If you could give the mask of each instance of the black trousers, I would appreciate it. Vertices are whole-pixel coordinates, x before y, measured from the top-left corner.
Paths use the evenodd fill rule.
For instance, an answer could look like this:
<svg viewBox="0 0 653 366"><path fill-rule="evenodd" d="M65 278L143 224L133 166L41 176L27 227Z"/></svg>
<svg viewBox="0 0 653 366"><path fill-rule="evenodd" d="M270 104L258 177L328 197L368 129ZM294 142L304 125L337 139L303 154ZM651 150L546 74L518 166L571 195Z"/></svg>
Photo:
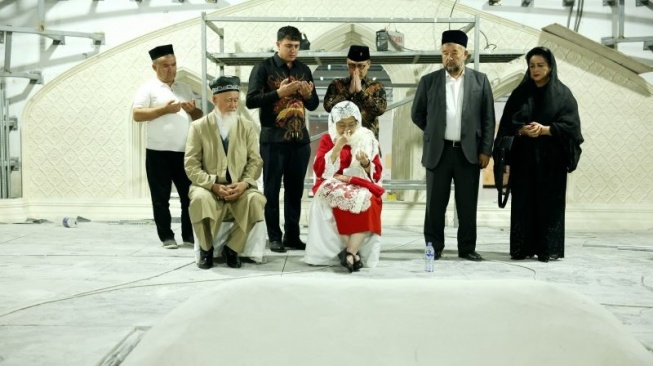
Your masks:
<svg viewBox="0 0 653 366"><path fill-rule="evenodd" d="M146 172L152 200L154 219L157 229L157 233L160 240L163 241L170 239L174 239L174 234L171 228L171 216L169 208L169 204L172 185L174 183L180 198L181 208L181 218L182 240L186 242L194 243L193 232L188 210L189 204L188 192L191 183L186 174L184 168L184 152L160 151L146 149Z"/></svg>
<svg viewBox="0 0 653 366"><path fill-rule="evenodd" d="M284 229L286 237L293 239L299 238L300 231L299 224L301 212L301 202L304 190L303 186L310 157L310 144L287 143L260 143L260 153L264 162L263 167L264 194L267 200L265 207L265 217L269 241L282 241L282 233L280 228L279 199L282 177L284 186Z"/></svg>
<svg viewBox="0 0 653 366"><path fill-rule="evenodd" d="M477 235L476 219L480 172L479 166L468 161L460 147L455 147L446 143L439 164L433 169L426 169L427 197L424 227L425 242L432 242L435 251L441 251L445 245L444 233L446 208L449 202L452 178L454 183L456 211L458 216L459 224L457 236L459 256L475 251Z"/></svg>

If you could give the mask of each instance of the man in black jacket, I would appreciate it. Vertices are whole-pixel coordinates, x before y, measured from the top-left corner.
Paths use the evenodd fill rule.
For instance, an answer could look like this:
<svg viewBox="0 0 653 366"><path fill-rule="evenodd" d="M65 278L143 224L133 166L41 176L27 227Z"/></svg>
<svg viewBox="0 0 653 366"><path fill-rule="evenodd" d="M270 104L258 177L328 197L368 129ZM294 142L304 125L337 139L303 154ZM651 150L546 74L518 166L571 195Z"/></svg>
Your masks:
<svg viewBox="0 0 653 366"><path fill-rule="evenodd" d="M304 180L310 157L310 138L306 125L306 109L313 111L319 106L319 99L314 88L312 73L308 66L296 60L300 48L301 34L296 27L286 26L278 30L276 44L279 50L271 57L256 65L250 74L246 105L249 109L260 108L259 115L261 124L260 151L264 162L263 169L263 180L264 192L267 202L265 209L265 217L271 250L277 252L285 252L285 247L304 250L306 245L300 239L299 223ZM283 238L279 223L279 198L282 176L284 184L284 231Z"/></svg>
<svg viewBox="0 0 653 366"><path fill-rule="evenodd" d="M483 258L475 251L477 235L476 220L480 170L487 166L492 150L495 126L495 119L493 95L489 81L485 74L465 67L464 62L468 55L467 47L467 35L459 30L447 30L442 35L442 56L443 68L422 77L418 85L412 109L412 121L424 131L422 163L426 169L427 193L427 200L424 229L425 241L432 243L436 253L436 259L440 257L444 246L444 229L446 208L449 200L452 178L455 186L455 201L459 222L457 237L458 245L458 256L468 260L479 261Z"/></svg>

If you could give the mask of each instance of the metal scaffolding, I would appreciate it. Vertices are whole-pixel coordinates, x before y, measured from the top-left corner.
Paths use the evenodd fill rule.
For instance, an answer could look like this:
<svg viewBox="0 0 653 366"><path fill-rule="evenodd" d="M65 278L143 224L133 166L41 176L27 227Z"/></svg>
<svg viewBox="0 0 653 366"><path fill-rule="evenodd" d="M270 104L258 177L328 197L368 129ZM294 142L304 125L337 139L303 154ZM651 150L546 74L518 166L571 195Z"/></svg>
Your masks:
<svg viewBox="0 0 653 366"><path fill-rule="evenodd" d="M224 29L215 24L231 22L251 22L320 23L361 24L370 23L425 24L444 23L456 23L465 25L463 31L468 32L473 31L475 40L474 47L471 51L475 70L481 62L494 63L502 63L509 62L523 55L524 50L482 50L480 46L480 18L478 14L471 18L348 18L326 17L251 17L229 16L207 16L204 11L201 16L203 25L201 29L202 54L206 56L202 58L202 80L207 80L214 75L207 75L207 61L211 61L220 67L220 72L223 76L225 66L246 65L253 65L273 55L269 52L247 53L225 53L224 46ZM434 50L425 51L405 50L403 51L378 51L369 53L375 64L432 64L441 62L440 51ZM344 64L346 59L345 52L326 52L305 50L300 53L297 59L308 65L337 64ZM208 51L207 28L212 30L220 39L219 50L215 52ZM392 104L388 109L394 108L412 101L412 97ZM202 88L202 105L206 105L208 100L206 88Z"/></svg>
<svg viewBox="0 0 653 366"><path fill-rule="evenodd" d="M611 6L613 12L612 21L612 36L602 38L601 43L606 46L614 48L618 47L618 43L639 42L643 42L643 50L648 50L653 51L653 36L633 37L625 37L625 0L603 0L603 6ZM649 0L636 0L636 6L639 7L643 6L653 10L653 2L649 3Z"/></svg>
<svg viewBox="0 0 653 366"><path fill-rule="evenodd" d="M104 32L89 33L54 30L46 30L45 23L45 9L44 0L38 0L38 23L35 28L23 27L16 27L8 25L0 25L0 43L4 48L4 64L0 72L0 198L11 198L12 191L11 182L11 173L20 170L21 159L17 157L12 157L10 149L10 135L18 129L18 118L9 116L9 101L7 97L6 78L28 78L32 84L43 84L43 78L40 70L25 72L12 72L11 68L13 39L14 33L31 34L42 37L51 38L54 46L65 45L66 37L75 37L90 38L95 46L104 44Z"/></svg>

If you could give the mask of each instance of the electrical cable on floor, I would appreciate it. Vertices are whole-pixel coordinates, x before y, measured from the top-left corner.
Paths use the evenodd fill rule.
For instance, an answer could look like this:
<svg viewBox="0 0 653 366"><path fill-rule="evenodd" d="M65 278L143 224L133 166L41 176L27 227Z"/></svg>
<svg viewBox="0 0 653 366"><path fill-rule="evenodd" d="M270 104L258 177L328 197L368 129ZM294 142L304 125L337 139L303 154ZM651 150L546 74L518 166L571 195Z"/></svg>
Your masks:
<svg viewBox="0 0 653 366"><path fill-rule="evenodd" d="M24 310L43 305L85 296L94 294L99 293L106 290L111 289L118 287L155 278L172 272L185 267L196 262L192 262L161 273L148 277L111 286L101 288L89 291L83 292L63 298L50 300L30 305L17 309L15 309L6 313L0 314L0 318Z"/></svg>
<svg viewBox="0 0 653 366"><path fill-rule="evenodd" d="M62 298L45 301L15 309L5 313L0 314L0 318L25 310L44 305L95 295L123 290L169 285L190 284L196 283L211 282L226 281L257 277L264 277L279 276L279 273L274 273L233 278L226 278L203 280L184 281L166 282L133 286L125 286L128 285L156 278L196 263L194 261L170 270L151 276L132 281L83 292ZM301 273L306 272L317 272L334 266L320 266L319 268L303 270L303 271L286 272L285 274ZM281 274L284 274L283 270L287 261L287 256Z"/></svg>
<svg viewBox="0 0 653 366"><path fill-rule="evenodd" d="M508 263L503 261L499 261L491 260L486 259L485 261L489 262L502 264L505 265L519 267L531 271L533 275L532 279L537 281L537 271L534 269L523 265L512 263ZM421 241L421 239L416 239L414 240L409 242L384 249L384 252L386 252L397 249L401 248L401 247L415 243L417 241Z"/></svg>
<svg viewBox="0 0 653 366"><path fill-rule="evenodd" d="M512 263L501 261L490 260L486 260L484 261L499 263L510 266L519 267L531 271L533 275L533 280L537 280L537 270L534 269L526 266L524 265Z"/></svg>
<svg viewBox="0 0 653 366"><path fill-rule="evenodd" d="M623 304L605 303L601 302L598 304L605 306L619 307L632 308L638 308L649 309L653 309L653 305L637 305L627 304Z"/></svg>
<svg viewBox="0 0 653 366"><path fill-rule="evenodd" d="M648 290L653 292L653 288L645 284L645 277L643 276L641 276L640 281L640 285L645 288L648 289Z"/></svg>

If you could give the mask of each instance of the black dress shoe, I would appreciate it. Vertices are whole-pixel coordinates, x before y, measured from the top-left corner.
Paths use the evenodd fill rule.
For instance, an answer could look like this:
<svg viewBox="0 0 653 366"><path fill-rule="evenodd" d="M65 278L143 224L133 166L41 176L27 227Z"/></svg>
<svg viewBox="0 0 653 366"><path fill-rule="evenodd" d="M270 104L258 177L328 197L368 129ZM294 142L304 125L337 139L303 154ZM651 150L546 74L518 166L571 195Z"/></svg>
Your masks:
<svg viewBox="0 0 653 366"><path fill-rule="evenodd" d="M441 258L442 256L442 250L438 250L440 251L435 251L434 256L434 260L437 260Z"/></svg>
<svg viewBox="0 0 653 366"><path fill-rule="evenodd" d="M338 254L338 257L340 261L341 266L345 267L349 272L350 273L354 272L354 268L355 258L353 254L347 251L346 247L345 249ZM348 259L351 258L352 263L349 263Z"/></svg>
<svg viewBox="0 0 653 366"><path fill-rule="evenodd" d="M233 250L230 248L225 244L223 247L222 255L225 259L228 266L232 268L241 268L242 266L238 253Z"/></svg>
<svg viewBox="0 0 653 366"><path fill-rule="evenodd" d="M460 258L472 261L481 261L484 259L479 254L474 251L464 254L459 254L459 256Z"/></svg>
<svg viewBox="0 0 653 366"><path fill-rule="evenodd" d="M354 259L353 268L354 272L358 272L363 266L362 258L360 255L360 253L356 253L358 254L354 255ZM358 257L358 259L355 258Z"/></svg>
<svg viewBox="0 0 653 366"><path fill-rule="evenodd" d="M291 239L287 237L284 236L282 243L285 247L296 250L305 250L306 246L306 245L304 242L303 243L299 237Z"/></svg>
<svg viewBox="0 0 653 366"><path fill-rule="evenodd" d="M286 252L286 250L283 244L279 241L271 241L270 244L270 250L274 252L282 253Z"/></svg>
<svg viewBox="0 0 653 366"><path fill-rule="evenodd" d="M202 249L200 249L200 258L198 264L197 264L199 268L204 269L209 269L213 267L213 248L212 248L208 251L206 251Z"/></svg>

